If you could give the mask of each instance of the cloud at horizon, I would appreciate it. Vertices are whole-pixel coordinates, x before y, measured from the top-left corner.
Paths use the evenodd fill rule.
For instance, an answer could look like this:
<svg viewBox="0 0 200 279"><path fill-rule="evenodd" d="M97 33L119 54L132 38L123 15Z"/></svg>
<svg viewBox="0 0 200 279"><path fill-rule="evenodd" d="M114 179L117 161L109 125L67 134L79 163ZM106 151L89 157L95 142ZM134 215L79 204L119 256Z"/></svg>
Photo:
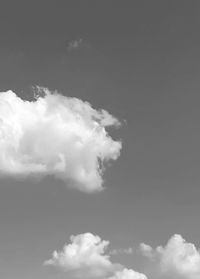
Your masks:
<svg viewBox="0 0 200 279"><path fill-rule="evenodd" d="M164 278L191 279L195 279L200 278L200 250L196 248L194 244L187 242L180 234L175 234L170 238L165 246L159 246L155 249L148 245L143 243L140 245L140 249L143 255L143 256L147 257L150 261L151 269L157 272L156 278Z"/></svg>
<svg viewBox="0 0 200 279"><path fill-rule="evenodd" d="M51 258L44 263L44 265L55 267L74 278L99 279L162 279L196 279L200 278L200 250L196 248L194 244L188 242L179 234L173 235L167 242L166 246L157 246L155 249L144 243L140 243L140 251L142 255L148 259L149 267L145 265L143 268L142 273L129 268L119 263L113 263L111 260L112 250L106 253L110 242L103 240L97 235L89 233L82 234L70 237L70 243L66 244L61 251L54 251ZM133 247L131 251L129 255L133 253Z"/></svg>
<svg viewBox="0 0 200 279"><path fill-rule="evenodd" d="M70 239L71 243L65 245L62 251L54 251L50 260L45 261L44 265L57 267L62 270L68 274L72 277L76 278L107 279L147 279L147 277L143 274L135 271L131 269L128 269L119 263L113 263L110 259L110 255L105 253L109 245L109 241L102 240L98 235L94 235L91 233L85 233L75 236L71 235Z"/></svg>
<svg viewBox="0 0 200 279"><path fill-rule="evenodd" d="M105 110L96 110L88 103L76 98L66 97L56 92L51 93L49 89L37 87L38 91L35 100L31 101L24 100L17 96L13 91L0 92L0 176L24 177L37 175L41 176L52 175L66 182L67 185L88 192L103 190L103 174L105 167L105 163L111 160L115 160L119 157L121 148L121 142L113 140L106 129L108 126L119 126L119 121Z"/></svg>

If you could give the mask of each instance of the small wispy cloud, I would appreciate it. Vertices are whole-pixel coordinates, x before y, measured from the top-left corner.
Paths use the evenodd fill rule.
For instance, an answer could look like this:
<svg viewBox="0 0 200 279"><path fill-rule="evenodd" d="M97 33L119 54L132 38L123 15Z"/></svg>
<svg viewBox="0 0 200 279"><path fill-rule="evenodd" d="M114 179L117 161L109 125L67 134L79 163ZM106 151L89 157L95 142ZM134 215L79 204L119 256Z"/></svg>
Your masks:
<svg viewBox="0 0 200 279"><path fill-rule="evenodd" d="M133 248L131 247L123 249L114 249L110 251L110 255L114 255L125 254L129 255L133 254Z"/></svg>
<svg viewBox="0 0 200 279"><path fill-rule="evenodd" d="M72 50L80 48L82 45L83 47L83 39L81 38L77 40L73 40L69 41L67 45L67 49L68 51L72 51Z"/></svg>

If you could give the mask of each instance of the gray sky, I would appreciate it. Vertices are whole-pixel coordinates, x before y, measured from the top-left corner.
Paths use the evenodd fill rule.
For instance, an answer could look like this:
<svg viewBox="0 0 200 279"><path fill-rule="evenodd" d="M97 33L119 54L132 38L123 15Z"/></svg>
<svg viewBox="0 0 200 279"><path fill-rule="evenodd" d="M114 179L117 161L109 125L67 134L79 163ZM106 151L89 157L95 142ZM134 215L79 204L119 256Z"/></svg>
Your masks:
<svg viewBox="0 0 200 279"><path fill-rule="evenodd" d="M200 153L199 149L200 135L199 122L200 84L199 80L200 66L200 38L199 34L200 22L200 1L167 1L45 1L6 1L0 5L0 91L13 90L23 99L30 100L33 95L31 87L37 85L61 92L65 96L77 97L92 104L93 108L104 108L119 119L123 125L118 129L109 131L114 139L121 139L123 145L120 157L106 169L104 176L105 191L90 194L67 188L63 182L53 177L47 177L38 181L29 178L22 180L4 177L0 179L0 276L5 279L34 279L69 278L64 274L57 272L54 268L43 266L43 262L48 259L54 250L61 250L64 244L68 242L70 235L91 232L111 241L110 248L121 249L136 247L142 242L153 246L164 245L176 232L199 247L200 231L199 213L200 179L199 171L200 163ZM112 256L114 260L134 269L145 273L146 260L136 251L131 255L121 254Z"/></svg>

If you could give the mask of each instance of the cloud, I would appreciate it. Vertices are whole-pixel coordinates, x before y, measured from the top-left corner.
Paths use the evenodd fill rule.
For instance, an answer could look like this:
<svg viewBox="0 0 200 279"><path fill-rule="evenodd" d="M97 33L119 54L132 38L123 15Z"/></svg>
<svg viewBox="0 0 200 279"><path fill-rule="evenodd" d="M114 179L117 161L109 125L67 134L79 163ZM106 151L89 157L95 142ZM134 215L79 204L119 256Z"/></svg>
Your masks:
<svg viewBox="0 0 200 279"><path fill-rule="evenodd" d="M63 250L59 252L55 251L54 252L51 259L45 262L45 265L51 265L60 268L67 273L68 273L73 277L83 278L116 279L147 279L145 275L136 272L130 269L130 270L127 269L120 264L116 263L112 263L109 255L105 254L107 248L110 242L101 239L99 236L90 233L86 233L75 236L70 236L71 243L64 246Z"/></svg>
<svg viewBox="0 0 200 279"><path fill-rule="evenodd" d="M66 271L73 271L76 275L80 274L81 276L88 277L102 277L109 273L113 271L114 265L110 261L109 256L104 254L107 247L109 243L108 241L102 241L100 237L90 233L86 233L75 236L70 236L71 244L64 245L63 251L59 252L55 251L54 252L51 259L44 263L48 265L53 265L61 268Z"/></svg>
<svg viewBox="0 0 200 279"><path fill-rule="evenodd" d="M133 254L133 248L131 247L124 249L112 249L114 250L110 251L110 255L114 255L125 254L129 255Z"/></svg>
<svg viewBox="0 0 200 279"><path fill-rule="evenodd" d="M118 120L104 110L96 110L88 103L76 98L65 97L57 93L51 93L48 89L38 88L38 93L34 101L26 101L17 96L14 92L10 91L0 93L0 175L8 175L17 177L21 177L37 175L52 175L81 190L90 192L102 189L103 181L102 177L106 162L117 159L120 154L121 142L115 141L111 138L106 130L107 126L119 126Z"/></svg>
<svg viewBox="0 0 200 279"><path fill-rule="evenodd" d="M140 247L143 254L144 255L153 261L159 270L161 274L169 278L176 278L195 279L200 278L200 251L196 248L194 244L186 242L181 235L176 234L170 238L168 242L165 247L159 246L154 250L150 245L142 244Z"/></svg>
<svg viewBox="0 0 200 279"><path fill-rule="evenodd" d="M69 41L67 45L67 50L69 51L79 48L83 45L83 39L79 38L81 39Z"/></svg>
<svg viewBox="0 0 200 279"><path fill-rule="evenodd" d="M147 279L146 275L143 274L135 271L131 269L124 268L122 271L117 271L114 275L114 276L107 278L110 279Z"/></svg>
<svg viewBox="0 0 200 279"><path fill-rule="evenodd" d="M144 243L141 243L140 246L140 250L141 250L143 255L147 257L152 258L154 257L154 252L152 247Z"/></svg>

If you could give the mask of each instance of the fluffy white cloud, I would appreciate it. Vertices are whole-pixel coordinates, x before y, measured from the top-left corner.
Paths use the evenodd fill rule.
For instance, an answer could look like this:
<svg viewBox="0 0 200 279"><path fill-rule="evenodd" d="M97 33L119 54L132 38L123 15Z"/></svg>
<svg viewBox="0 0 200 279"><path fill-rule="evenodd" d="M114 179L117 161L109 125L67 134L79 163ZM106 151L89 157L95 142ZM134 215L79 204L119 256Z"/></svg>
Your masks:
<svg viewBox="0 0 200 279"><path fill-rule="evenodd" d="M155 264L159 267L160 271L163 275L169 275L169 278L180 278L195 279L200 278L200 251L196 248L194 244L186 242L181 235L177 235L172 236L168 242L165 247L159 246L155 249L154 249L148 245L144 244L141 245L141 249L144 255L153 260Z"/></svg>
<svg viewBox="0 0 200 279"><path fill-rule="evenodd" d="M51 93L48 89L38 88L39 93L34 101L26 101L17 96L14 92L10 91L0 93L0 175L9 175L22 176L38 174L45 175L52 174L85 191L92 191L102 189L102 183L103 163L110 160L116 160L120 153L121 143L112 139L106 130L106 126L115 126L119 124L118 120L104 110L98 111L92 108L90 104L76 98L71 98L60 95L57 93Z"/></svg>
<svg viewBox="0 0 200 279"><path fill-rule="evenodd" d="M110 261L109 256L104 254L105 250L110 242L101 240L101 238L90 233L86 233L75 236L71 236L70 241L71 239L71 244L65 245L63 251L59 252L55 251L54 252L51 259L45 262L45 264L57 266L62 268L66 271L74 271L75 275L80 275L80 277L101 277L101 278L113 270L114 266Z"/></svg>
<svg viewBox="0 0 200 279"><path fill-rule="evenodd" d="M125 268L120 264L111 262L109 255L105 254L109 242L101 239L101 238L90 233L86 233L75 236L70 237L71 243L64 246L63 251L58 252L54 251L51 259L45 262L45 265L52 265L60 268L71 275L71 277L87 278L116 279L147 279L145 275L136 272Z"/></svg>
<svg viewBox="0 0 200 279"><path fill-rule="evenodd" d="M147 279L146 275L143 274L135 271L131 269L124 268L122 271L117 271L114 275L114 276L107 278L110 279Z"/></svg>

